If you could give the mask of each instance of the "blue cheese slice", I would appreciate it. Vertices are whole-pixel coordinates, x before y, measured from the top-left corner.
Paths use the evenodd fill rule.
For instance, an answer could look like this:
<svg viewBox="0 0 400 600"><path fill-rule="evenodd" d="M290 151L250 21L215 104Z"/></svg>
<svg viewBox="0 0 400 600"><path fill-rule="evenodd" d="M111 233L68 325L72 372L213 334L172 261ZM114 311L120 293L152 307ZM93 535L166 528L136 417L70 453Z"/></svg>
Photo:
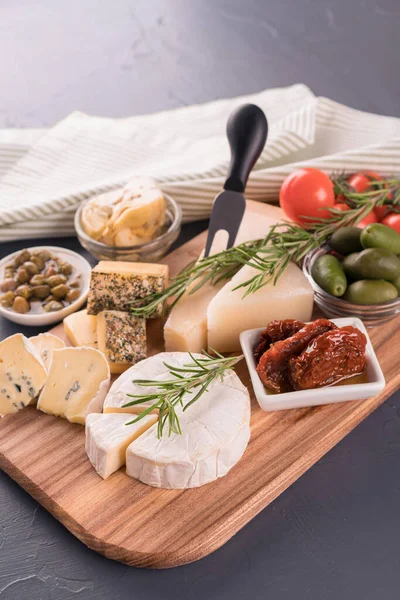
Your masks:
<svg viewBox="0 0 400 600"><path fill-rule="evenodd" d="M65 343L58 337L49 333L43 333L28 339L34 345L38 352L47 371L49 366L53 350L58 349L65 347Z"/></svg>
<svg viewBox="0 0 400 600"><path fill-rule="evenodd" d="M39 397L37 408L47 413L63 417L74 423L85 424L86 415L93 412L97 413L102 411L103 403L110 384L110 372L108 364L103 354L94 348L84 347L76 348L68 347L53 351L46 383Z"/></svg>
<svg viewBox="0 0 400 600"><path fill-rule="evenodd" d="M14 413L23 408L34 401L46 381L46 370L38 352L35 347L26 337L21 334L16 334L6 339L0 343L0 416Z"/></svg>
<svg viewBox="0 0 400 600"><path fill-rule="evenodd" d="M136 318L129 313L120 311L111 311L107 310L97 314L97 330L98 348L105 356L109 364L111 374L121 373L137 362L146 358L146 327L145 320Z"/></svg>

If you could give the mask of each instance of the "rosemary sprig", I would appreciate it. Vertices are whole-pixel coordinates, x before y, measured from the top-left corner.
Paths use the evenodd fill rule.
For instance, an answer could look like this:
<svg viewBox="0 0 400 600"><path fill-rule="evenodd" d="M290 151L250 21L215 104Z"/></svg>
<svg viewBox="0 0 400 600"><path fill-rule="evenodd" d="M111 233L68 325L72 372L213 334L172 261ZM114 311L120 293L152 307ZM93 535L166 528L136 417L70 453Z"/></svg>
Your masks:
<svg viewBox="0 0 400 600"><path fill-rule="evenodd" d="M168 436L172 433L181 434L180 420L175 407L181 406L184 411L201 398L203 394L207 392L211 383L219 379L223 381L227 371L232 368L242 359L243 355L227 358L216 352L214 357L203 350L203 358L197 358L189 352L192 362L180 368L164 363L171 374L171 379L166 381L152 380L136 380L132 382L144 387L157 387L156 392L139 394L126 394L135 399L123 405L126 407L134 406L146 402L152 403L134 419L126 424L128 425L139 421L155 409L159 409L158 432L158 438L162 437L166 425L168 422Z"/></svg>

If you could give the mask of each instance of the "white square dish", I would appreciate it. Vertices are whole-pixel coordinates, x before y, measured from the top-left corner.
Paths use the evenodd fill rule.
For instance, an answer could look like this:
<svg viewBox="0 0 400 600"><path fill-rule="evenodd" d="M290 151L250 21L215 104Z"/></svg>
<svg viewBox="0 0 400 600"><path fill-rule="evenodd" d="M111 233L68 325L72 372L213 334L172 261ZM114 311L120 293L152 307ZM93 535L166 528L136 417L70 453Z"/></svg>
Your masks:
<svg viewBox="0 0 400 600"><path fill-rule="evenodd" d="M249 371L255 395L261 408L266 411L282 410L314 406L331 403L365 399L375 396L385 388L385 379L366 329L361 320L356 317L331 319L338 327L349 326L355 327L364 333L367 339L366 353L368 382L334 386L328 386L320 388L282 393L274 393L265 388L256 371L256 363L253 353L259 339L260 335L264 328L253 329L242 332L240 336L240 341Z"/></svg>

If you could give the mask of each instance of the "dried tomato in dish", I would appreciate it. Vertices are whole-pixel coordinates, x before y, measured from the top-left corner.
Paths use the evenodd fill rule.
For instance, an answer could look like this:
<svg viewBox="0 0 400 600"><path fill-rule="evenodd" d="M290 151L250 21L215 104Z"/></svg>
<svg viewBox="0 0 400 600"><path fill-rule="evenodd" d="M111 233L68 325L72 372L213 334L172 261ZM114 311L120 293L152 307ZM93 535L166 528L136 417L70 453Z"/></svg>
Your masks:
<svg viewBox="0 0 400 600"><path fill-rule="evenodd" d="M272 344L285 339L291 336L305 326L305 323L292 319L288 319L284 320L274 320L269 323L265 330L261 332L261 339L254 352L254 356L257 362L264 353Z"/></svg>

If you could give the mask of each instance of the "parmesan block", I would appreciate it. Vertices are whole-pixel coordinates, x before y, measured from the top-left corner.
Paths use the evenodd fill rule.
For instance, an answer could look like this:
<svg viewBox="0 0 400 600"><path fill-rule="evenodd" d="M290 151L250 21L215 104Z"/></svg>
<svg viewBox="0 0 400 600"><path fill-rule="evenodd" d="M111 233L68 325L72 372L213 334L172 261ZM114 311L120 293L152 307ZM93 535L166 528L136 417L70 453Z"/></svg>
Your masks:
<svg viewBox="0 0 400 600"><path fill-rule="evenodd" d="M37 336L29 338L29 341L34 345L38 352L47 371L49 366L53 350L58 349L65 347L65 343L61 339L56 336L49 333L42 333Z"/></svg>
<svg viewBox="0 0 400 600"><path fill-rule="evenodd" d="M93 413L86 416L86 451L89 459L98 474L104 479L108 478L110 475L125 465L125 457L127 446L157 421L157 415L148 415L136 423L128 424L135 418L133 415L117 414L103 414Z"/></svg>
<svg viewBox="0 0 400 600"><path fill-rule="evenodd" d="M118 311L106 310L98 314L97 319L97 330L98 348L105 356L109 364L111 374L121 373L134 364L142 359L146 358L146 327L145 320L136 318L129 313Z"/></svg>
<svg viewBox="0 0 400 600"><path fill-rule="evenodd" d="M83 346L97 348L98 345L97 340L97 317L94 315L88 315L86 310L82 310L71 314L66 317L63 322L64 330L71 343L75 346Z"/></svg>
<svg viewBox="0 0 400 600"><path fill-rule="evenodd" d="M7 338L0 343L0 416L14 413L33 402L43 386L46 380L46 370L38 352L34 345L24 336L18 333Z"/></svg>
<svg viewBox="0 0 400 600"><path fill-rule="evenodd" d="M233 290L234 288L260 272L251 266L244 266L218 293L209 304L207 312L208 330L208 347L219 352L234 352L240 350L239 336L242 331L267 326L269 322L275 319L296 319L302 321L311 321L313 305L313 289L301 270L295 264L290 263L275 285L271 282L267 284L254 293L250 294L243 298L244 289Z"/></svg>
<svg viewBox="0 0 400 600"><path fill-rule="evenodd" d="M157 425L154 425L129 445L126 454L126 471L128 475L154 487L181 489L200 486L225 475L239 461L247 446L250 435L250 398L247 390L233 371L228 371L222 381L219 379L210 384L207 392L184 412L177 406L182 433L169 436L166 431L160 440L157 435ZM178 364L182 368L193 361L188 353L165 353L137 364L130 369L131 379L148 378L148 372L151 368L153 380L165 376L163 362ZM193 395L189 395L183 399L184 405ZM137 387L132 383L132 392L137 393ZM143 371L141 367L147 362Z"/></svg>
<svg viewBox="0 0 400 600"><path fill-rule="evenodd" d="M104 310L111 310L130 311L134 302L144 298L148 295L155 292L160 292L168 285L168 266L150 263L136 263L112 261L101 261L92 271L88 301L87 314L96 315ZM162 308L161 304L157 314L161 314Z"/></svg>
<svg viewBox="0 0 400 600"><path fill-rule="evenodd" d="M71 422L84 424L86 416L93 412L97 413L102 411L103 403L110 384L110 372L108 364L103 354L94 348L84 347L75 348L69 347L53 351L46 383L39 397L37 408L44 412L65 418Z"/></svg>

